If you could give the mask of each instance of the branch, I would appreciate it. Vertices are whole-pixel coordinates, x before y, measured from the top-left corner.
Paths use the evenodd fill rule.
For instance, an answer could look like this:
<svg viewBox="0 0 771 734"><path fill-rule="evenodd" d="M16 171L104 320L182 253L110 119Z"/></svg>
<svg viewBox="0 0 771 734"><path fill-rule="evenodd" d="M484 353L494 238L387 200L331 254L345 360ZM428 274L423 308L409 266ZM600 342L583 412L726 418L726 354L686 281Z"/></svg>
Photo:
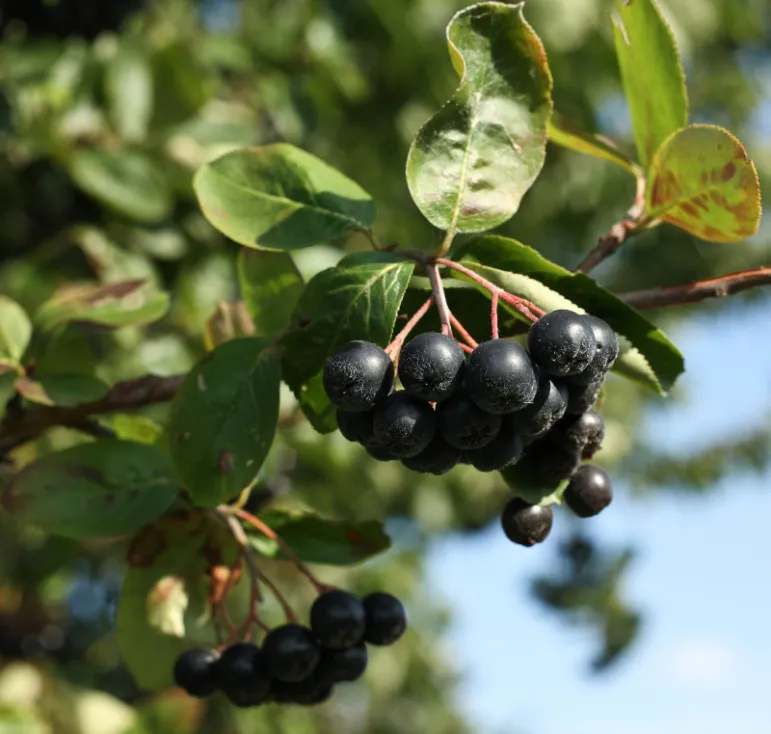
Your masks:
<svg viewBox="0 0 771 734"><path fill-rule="evenodd" d="M687 305L711 298L726 297L753 288L771 284L771 267L760 267L755 269L742 271L710 279L674 286L657 288L621 294L619 297L627 303L639 309L652 309L676 305Z"/></svg>

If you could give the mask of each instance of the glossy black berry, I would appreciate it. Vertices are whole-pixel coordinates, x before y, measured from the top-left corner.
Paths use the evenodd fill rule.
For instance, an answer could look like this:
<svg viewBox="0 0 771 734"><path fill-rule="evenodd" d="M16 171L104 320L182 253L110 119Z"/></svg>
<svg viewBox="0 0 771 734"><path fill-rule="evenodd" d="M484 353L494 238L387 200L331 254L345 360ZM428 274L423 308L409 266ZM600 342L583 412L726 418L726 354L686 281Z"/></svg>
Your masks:
<svg viewBox="0 0 771 734"><path fill-rule="evenodd" d="M466 364L464 379L464 390L474 403L487 412L497 414L504 414L521 409L533 402L538 388L538 381L533 364L526 350L516 342L504 339L496 339L481 343L471 354Z"/></svg>
<svg viewBox="0 0 771 734"><path fill-rule="evenodd" d="M198 698L204 698L214 693L217 688L217 682L214 672L218 656L214 650L196 648L187 650L177 658L174 668L174 682L191 696Z"/></svg>
<svg viewBox="0 0 771 734"><path fill-rule="evenodd" d="M261 651L256 645L245 643L236 643L225 649L216 665L215 674L218 686L233 702L240 706L257 705L266 699L270 688L270 679L265 669Z"/></svg>
<svg viewBox="0 0 771 734"><path fill-rule="evenodd" d="M376 443L365 444L365 449L370 456L378 461L384 462L391 461L397 458L391 451Z"/></svg>
<svg viewBox="0 0 771 734"><path fill-rule="evenodd" d="M363 642L343 650L324 651L316 673L318 677L331 683L354 681L360 678L366 670L368 662L368 653L366 644Z"/></svg>
<svg viewBox="0 0 771 734"><path fill-rule="evenodd" d="M528 346L533 361L549 375L559 377L578 374L588 367L596 351L596 342L591 326L584 316L569 310L561 309L550 312L542 317L530 327L528 335Z"/></svg>
<svg viewBox="0 0 771 734"><path fill-rule="evenodd" d="M374 409L368 411L355 413L337 410L337 423L341 434L349 441L365 444L370 444L374 442Z"/></svg>
<svg viewBox="0 0 771 734"><path fill-rule="evenodd" d="M587 412L593 407L597 400L604 382L604 377L586 385L582 385L571 383L565 383L568 391L568 397L566 415L576 415Z"/></svg>
<svg viewBox="0 0 771 734"><path fill-rule="evenodd" d="M388 646L397 641L405 632L407 625L406 612L403 605L395 596L382 592L374 592L363 599L367 617L366 629L364 638L367 643L378 646Z"/></svg>
<svg viewBox="0 0 771 734"><path fill-rule="evenodd" d="M573 415L567 416L556 425L550 435L551 439L566 448L580 453L582 459L591 459L601 446L605 435L605 424L603 418L593 409L579 415Z"/></svg>
<svg viewBox="0 0 771 734"><path fill-rule="evenodd" d="M489 472L500 470L512 465L518 461L522 455L524 446L521 438L510 420L505 420L497 436L486 446L468 452L470 462L478 471Z"/></svg>
<svg viewBox="0 0 771 734"><path fill-rule="evenodd" d="M333 650L341 650L357 644L362 640L364 634L366 622L366 615L363 603L357 596L341 590L333 590L324 593L317 597L311 607L310 614L310 627L321 647Z"/></svg>
<svg viewBox="0 0 771 734"><path fill-rule="evenodd" d="M613 366L618 356L619 346L615 332L605 321L597 317L588 315L583 317L589 325L595 337L596 347L592 360L586 368L578 374L567 379L578 384L588 384L602 378Z"/></svg>
<svg viewBox="0 0 771 734"><path fill-rule="evenodd" d="M460 450L450 445L438 432L427 447L420 453L413 457L406 458L402 460L404 466L414 471L439 475L444 474L456 466L460 459Z"/></svg>
<svg viewBox="0 0 771 734"><path fill-rule="evenodd" d="M286 624L272 630L265 638L263 645L263 657L266 668L272 679L285 682L299 682L309 677L315 669L320 659L320 649L311 630L296 624Z"/></svg>
<svg viewBox="0 0 771 734"><path fill-rule="evenodd" d="M389 395L393 385L394 375L393 363L385 351L375 344L357 339L346 344L326 361L323 376L323 385L329 399L339 409L352 412L363 412L373 408Z"/></svg>
<svg viewBox="0 0 771 734"><path fill-rule="evenodd" d="M550 533L553 522L553 512L550 506L531 505L518 497L513 497L506 505L501 516L501 522L504 532L509 540L516 544L528 547L544 541Z"/></svg>
<svg viewBox="0 0 771 734"><path fill-rule="evenodd" d="M318 676L314 673L303 681L289 682L275 681L272 687L271 699L279 703L309 706L316 705L326 702L333 694L333 684L327 680Z"/></svg>
<svg viewBox="0 0 771 734"><path fill-rule="evenodd" d="M613 490L611 481L607 473L600 468L592 465L583 465L574 474L563 495L563 499L569 508L578 516L582 518L588 518L597 515L611 503L613 496Z"/></svg>
<svg viewBox="0 0 771 734"><path fill-rule="evenodd" d="M538 391L532 403L521 410L511 414L511 418L521 434L530 437L538 437L548 432L564 415L567 409L568 391L567 387L554 382L546 375L542 374L539 382Z"/></svg>
<svg viewBox="0 0 771 734"><path fill-rule="evenodd" d="M417 455L429 445L435 433L436 427L436 415L428 402L401 391L392 394L376 409L374 419L374 433L376 442L395 456L404 458Z"/></svg>
<svg viewBox="0 0 771 734"><path fill-rule="evenodd" d="M532 481L544 485L556 484L571 477L579 466L581 458L579 451L564 446L555 442L548 433L544 438L537 440L527 448L527 467Z"/></svg>
<svg viewBox="0 0 771 734"><path fill-rule="evenodd" d="M398 374L404 389L411 394L432 402L439 402L446 399L454 393L460 384L465 357L464 352L454 340L440 333L428 332L414 338L402 349L399 359Z"/></svg>
<svg viewBox="0 0 771 734"><path fill-rule="evenodd" d="M461 393L437 406L436 412L437 430L440 436L452 446L459 449L474 449L479 448L491 442L499 432L502 422L502 416L486 412L465 395Z"/></svg>

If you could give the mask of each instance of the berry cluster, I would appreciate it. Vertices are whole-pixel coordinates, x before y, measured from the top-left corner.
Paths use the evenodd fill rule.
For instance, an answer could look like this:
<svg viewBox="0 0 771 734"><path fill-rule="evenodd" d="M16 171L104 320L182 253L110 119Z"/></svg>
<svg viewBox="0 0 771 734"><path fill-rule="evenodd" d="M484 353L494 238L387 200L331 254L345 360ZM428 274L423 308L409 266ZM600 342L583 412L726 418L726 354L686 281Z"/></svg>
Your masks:
<svg viewBox="0 0 771 734"><path fill-rule="evenodd" d="M364 674L368 661L367 644L378 646L392 645L404 634L407 624L406 613L400 601L391 595L381 592L373 593L362 599L343 590L330 590L318 596L311 608L309 628L293 622L274 628L266 635L261 647L248 642L235 642L221 651L196 648L185 651L175 662L174 674L175 682L191 696L205 698L220 690L237 707L251 707L270 702L285 704L314 705L329 700L336 684L359 679Z"/></svg>
<svg viewBox="0 0 771 734"><path fill-rule="evenodd" d="M346 439L362 444L373 457L381 461L398 460L414 471L442 475L461 462L484 472L503 470L520 462L529 480L543 486L571 480L562 498L578 517L594 516L611 502L612 488L609 478L601 468L580 464L599 450L605 431L603 419L593 408L607 374L618 356L618 339L608 324L599 318L558 309L539 318L529 329L527 349L508 339L493 339L477 345L466 358L461 346L449 336L429 331L408 341L398 358L398 376L388 352L366 341L350 341L326 361L323 379L326 394L337 409L338 427ZM528 546L544 540L552 528L552 509L513 498L503 511L502 522L506 534L513 542ZM394 389L397 375L403 389Z"/></svg>

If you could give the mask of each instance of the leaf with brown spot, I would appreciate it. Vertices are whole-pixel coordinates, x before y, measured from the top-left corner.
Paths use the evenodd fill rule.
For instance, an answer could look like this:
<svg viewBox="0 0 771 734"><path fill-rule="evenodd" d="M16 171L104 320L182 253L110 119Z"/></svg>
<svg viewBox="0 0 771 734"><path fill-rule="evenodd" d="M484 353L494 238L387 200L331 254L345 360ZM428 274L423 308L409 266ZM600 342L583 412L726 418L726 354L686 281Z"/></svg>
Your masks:
<svg viewBox="0 0 771 734"><path fill-rule="evenodd" d="M731 242L752 236L758 231L761 213L760 189L756 168L739 140L726 130L717 126L699 124L686 127L670 136L656 153L651 165L646 196L646 214L677 226L702 239L719 242Z"/></svg>

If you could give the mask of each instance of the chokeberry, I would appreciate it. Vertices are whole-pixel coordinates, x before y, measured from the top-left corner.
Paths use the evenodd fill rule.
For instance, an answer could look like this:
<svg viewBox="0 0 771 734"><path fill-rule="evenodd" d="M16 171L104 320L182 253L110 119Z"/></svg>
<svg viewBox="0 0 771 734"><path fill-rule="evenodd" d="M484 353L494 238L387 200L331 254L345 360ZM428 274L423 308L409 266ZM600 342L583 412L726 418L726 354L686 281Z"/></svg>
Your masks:
<svg viewBox="0 0 771 734"><path fill-rule="evenodd" d="M517 497L513 497L505 506L501 516L501 522L504 532L509 540L517 544L528 547L544 541L550 533L553 522L553 511L550 506L532 505Z"/></svg>
<svg viewBox="0 0 771 734"><path fill-rule="evenodd" d="M573 415L567 416L557 424L549 435L551 439L566 448L580 453L583 459L591 459L600 448L605 435L605 424L603 418L593 409L579 415Z"/></svg>
<svg viewBox="0 0 771 734"><path fill-rule="evenodd" d="M320 679L333 683L358 680L364 673L368 663L368 651L365 643L362 642L354 646L341 650L326 650L322 652L322 656L316 674Z"/></svg>
<svg viewBox="0 0 771 734"><path fill-rule="evenodd" d="M378 461L385 462L393 460L397 458L391 451L376 442L364 444L365 449L370 456Z"/></svg>
<svg viewBox="0 0 771 734"><path fill-rule="evenodd" d="M274 681L272 688L272 698L277 702L310 706L320 704L328 700L332 695L334 686L331 682L314 674L303 680L294 682Z"/></svg>
<svg viewBox="0 0 771 734"><path fill-rule="evenodd" d="M366 642L378 646L388 646L397 641L405 632L407 625L406 613L403 605L395 596L382 592L374 592L363 599L367 617L366 629L364 638Z"/></svg>
<svg viewBox="0 0 771 734"><path fill-rule="evenodd" d="M323 376L323 385L329 399L339 409L352 412L363 412L371 409L388 396L393 385L394 368L390 358L382 348L370 342L355 340L346 344L326 361Z"/></svg>
<svg viewBox="0 0 771 734"><path fill-rule="evenodd" d="M431 402L438 402L444 400L454 393L460 383L465 359L463 351L454 340L440 333L428 332L414 338L402 349L399 359L398 374L404 389L411 394Z"/></svg>
<svg viewBox="0 0 771 734"><path fill-rule="evenodd" d="M497 436L488 444L478 449L468 451L470 462L478 471L489 472L500 470L512 465L517 462L522 455L524 446L520 436L510 421L505 420Z"/></svg>
<svg viewBox="0 0 771 734"><path fill-rule="evenodd" d="M566 415L577 415L586 412L592 408L597 400L604 382L604 378L599 379L586 385L581 385L573 383L566 383L568 391L568 397Z"/></svg>
<svg viewBox="0 0 771 734"><path fill-rule="evenodd" d="M551 435L547 434L544 438L539 439L528 447L526 467L532 481L544 485L556 484L572 476L580 464L580 455L579 451L564 446L552 440Z"/></svg>
<svg viewBox="0 0 771 734"><path fill-rule="evenodd" d="M460 459L460 450L450 445L438 432L427 447L420 453L413 457L406 458L402 460L404 466L414 471L438 475L442 475L454 468Z"/></svg>
<svg viewBox="0 0 771 734"><path fill-rule="evenodd" d="M374 442L374 409L356 413L337 410L337 422L340 433L349 441L365 444L369 444Z"/></svg>
<svg viewBox="0 0 771 734"><path fill-rule="evenodd" d="M320 645L324 648L335 650L341 650L357 644L362 640L364 634L366 622L366 615L363 603L357 596L341 590L336 589L324 593L317 597L311 607L310 614L310 627Z"/></svg>
<svg viewBox="0 0 771 734"><path fill-rule="evenodd" d="M532 404L511 414L511 418L521 434L531 437L538 437L548 432L564 415L567 408L568 391L566 386L553 382L547 375L542 374L539 383L538 391Z"/></svg>
<svg viewBox="0 0 771 734"><path fill-rule="evenodd" d="M238 705L257 705L266 699L270 688L270 679L263 664L262 654L258 646L248 643L236 643L225 649L216 665L215 675L219 688Z"/></svg>
<svg viewBox="0 0 771 734"><path fill-rule="evenodd" d="M613 496L612 483L607 473L600 468L592 465L583 465L575 473L563 494L563 498L568 507L578 516L582 518L592 517L598 514L611 503Z"/></svg>
<svg viewBox="0 0 771 734"><path fill-rule="evenodd" d="M495 414L503 414L521 409L533 402L538 389L538 381L533 364L526 350L517 343L506 339L495 339L483 343L474 349L467 361L464 378L464 390L474 403L487 412Z"/></svg>
<svg viewBox="0 0 771 734"><path fill-rule="evenodd" d="M289 623L276 628L267 634L263 643L263 657L267 671L273 679L285 682L299 682L309 677L315 669L320 659L320 649L310 629L299 625Z"/></svg>
<svg viewBox="0 0 771 734"><path fill-rule="evenodd" d="M530 327L528 335L528 344L532 360L549 375L559 377L578 374L588 367L596 351L596 341L591 326L584 316L569 310L559 309L546 314Z"/></svg>
<svg viewBox="0 0 771 734"><path fill-rule="evenodd" d="M436 427L436 417L434 411L428 402L400 391L392 394L376 409L374 419L374 433L376 442L392 454L401 458L415 456L428 446L435 433Z"/></svg>
<svg viewBox="0 0 771 734"><path fill-rule="evenodd" d="M588 384L602 378L612 367L618 357L619 349L618 340L614 331L604 320L594 316L586 315L584 319L589 325L593 332L596 344L596 348L591 361L584 370L567 379L578 384Z"/></svg>
<svg viewBox="0 0 771 734"><path fill-rule="evenodd" d="M499 432L503 420L501 415L489 413L481 408L462 392L436 407L437 432L452 446L462 450L479 448L491 442Z"/></svg>
<svg viewBox="0 0 771 734"><path fill-rule="evenodd" d="M197 698L204 698L214 693L217 688L217 682L214 672L218 656L215 650L194 648L183 652L177 659L174 666L174 677L175 683L190 695Z"/></svg>

